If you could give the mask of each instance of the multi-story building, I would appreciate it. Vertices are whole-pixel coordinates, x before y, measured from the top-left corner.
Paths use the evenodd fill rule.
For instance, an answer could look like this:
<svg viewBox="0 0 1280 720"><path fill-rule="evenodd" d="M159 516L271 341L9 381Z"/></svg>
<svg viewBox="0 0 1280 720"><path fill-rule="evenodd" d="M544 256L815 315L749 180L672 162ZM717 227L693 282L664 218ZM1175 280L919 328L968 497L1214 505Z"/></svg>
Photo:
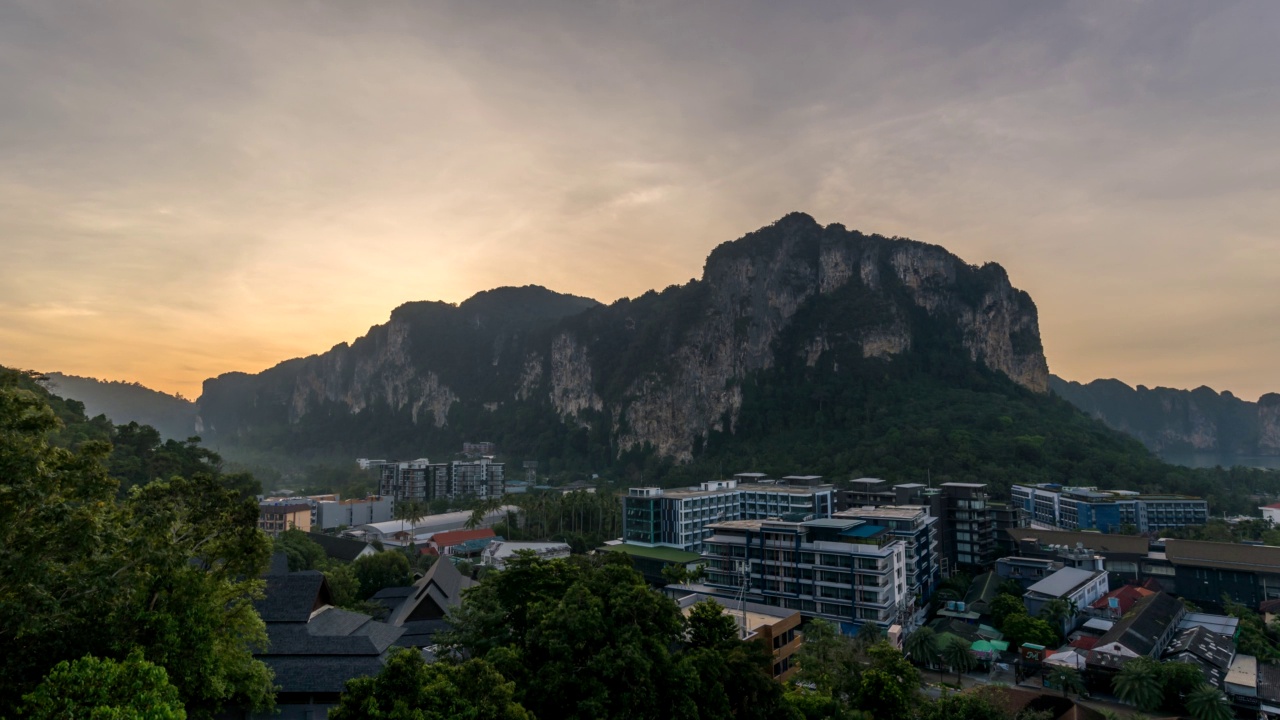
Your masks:
<svg viewBox="0 0 1280 720"><path fill-rule="evenodd" d="M485 456L494 456L496 449L495 443L484 441L482 442L464 442L463 447L463 454L469 458L477 458Z"/></svg>
<svg viewBox="0 0 1280 720"><path fill-rule="evenodd" d="M340 500L335 495L331 500L319 500L315 503L316 511L313 526L327 531L342 526L353 527L358 525L390 521L393 514L391 498L382 496L371 496L361 499Z"/></svg>
<svg viewBox="0 0 1280 720"><path fill-rule="evenodd" d="M1118 531L1124 525L1133 526L1140 533L1157 533L1166 529L1206 524L1208 520L1207 501L1195 497L1175 495L1147 495L1125 490L1104 491L1093 487L1066 487L1054 484L1039 484L1034 486L1014 485L1011 489L1013 504L1020 506L1029 513L1032 523L1047 527L1068 530L1097 530L1105 533Z"/></svg>
<svg viewBox="0 0 1280 720"><path fill-rule="evenodd" d="M736 520L710 524L711 536L704 541L702 556L706 564L705 584L719 596L739 597L766 605L800 611L804 615L839 623L843 632L850 633L869 621L885 628L910 616L915 607L906 585L906 546L886 528L852 518L828 518L798 521L774 520Z"/></svg>
<svg viewBox="0 0 1280 720"><path fill-rule="evenodd" d="M807 518L829 517L834 509L834 488L814 476L789 476L773 482L745 472L730 480L709 481L690 488L666 489L651 487L631 488L623 499L623 541L634 544L669 547L689 552L700 552L703 540L710 535L709 525L720 521L782 517ZM747 478L759 480L751 483L739 482Z"/></svg>
<svg viewBox="0 0 1280 720"><path fill-rule="evenodd" d="M888 506L864 507L838 511L834 517L860 520L874 526L884 526L892 536L902 541L905 547L907 592L919 602L927 601L940 581L938 519L929 513L929 508L922 506Z"/></svg>
<svg viewBox="0 0 1280 720"><path fill-rule="evenodd" d="M428 501L440 498L476 497L481 498L499 498L503 496L505 488L504 464L485 458L473 461L456 461L449 463L431 463L426 457L412 461L383 463L378 468L380 494L392 498L396 501Z"/></svg>
<svg viewBox="0 0 1280 720"><path fill-rule="evenodd" d="M850 482L850 487L840 491L841 510L860 506L905 505L920 505L929 508L930 514L938 519L937 527L941 550L939 563L944 577L956 569L977 569L990 565L996 558L995 512L987 503L986 485L974 483L944 483L935 488L918 483L890 484L885 480L874 478L861 478ZM1011 519L1004 520L1013 524L1020 522L1018 514Z"/></svg>
<svg viewBox="0 0 1280 720"><path fill-rule="evenodd" d="M259 504L260 513L258 524L259 529L274 537L289 529L296 529L306 532L310 532L312 507L307 502L296 502L283 501L279 502L263 502Z"/></svg>

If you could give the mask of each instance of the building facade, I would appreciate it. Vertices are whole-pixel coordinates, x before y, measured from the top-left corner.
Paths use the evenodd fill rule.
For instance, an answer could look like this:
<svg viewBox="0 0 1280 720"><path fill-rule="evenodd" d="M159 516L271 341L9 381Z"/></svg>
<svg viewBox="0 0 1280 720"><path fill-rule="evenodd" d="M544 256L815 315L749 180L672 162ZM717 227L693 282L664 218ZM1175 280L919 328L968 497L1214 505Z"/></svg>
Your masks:
<svg viewBox="0 0 1280 720"><path fill-rule="evenodd" d="M310 504L303 502L289 502L268 502L259 504L260 513L258 523L259 529L274 537L287 530L294 529L309 532L311 528L311 518L312 508Z"/></svg>
<svg viewBox="0 0 1280 720"><path fill-rule="evenodd" d="M904 621L915 609L906 581L906 553L904 544L885 528L851 518L830 518L799 521L769 520L737 520L711 524L712 535L704 541L705 586L718 590L717 595L732 597L739 595L750 601L797 611L808 617L819 617L839 624L845 633L852 633L863 624L873 623L885 628Z"/></svg>
<svg viewBox="0 0 1280 720"><path fill-rule="evenodd" d="M1142 534L1157 533L1166 529L1202 525L1208 522L1208 501L1195 497L1175 495L1144 495L1132 491L1118 490L1106 491L1091 487L1066 487L1054 484L1012 485L1011 490L1012 502L1027 511L1032 522L1047 527L1069 530L1095 530L1106 533L1118 532L1123 525L1133 526Z"/></svg>
<svg viewBox="0 0 1280 720"><path fill-rule="evenodd" d="M921 604L930 598L941 579L938 519L929 513L929 509L923 506L889 506L871 508L865 507L838 511L834 517L856 519L872 525L885 527L891 535L903 542L905 551L907 592Z"/></svg>
<svg viewBox="0 0 1280 720"><path fill-rule="evenodd" d="M379 481L379 493L396 501L412 501L425 502L441 498L455 499L464 497L487 498L501 498L505 493L505 465L487 458L470 461L455 461L448 463L431 463L426 457L412 461L382 463L377 466Z"/></svg>
<svg viewBox="0 0 1280 720"><path fill-rule="evenodd" d="M631 488L623 499L623 541L634 544L669 547L689 552L701 552L703 540L710 535L709 525L720 521L760 519L775 517L800 517L817 518L830 517L834 509L835 493L833 486L819 483L820 478L809 476L794 476L775 481L741 483L740 479L748 477L755 479L755 474L742 474L731 480L710 481L691 488L669 489L649 487Z"/></svg>
<svg viewBox="0 0 1280 720"><path fill-rule="evenodd" d="M314 527L326 530L334 529L343 526L349 527L392 520L393 513L391 497L370 496L362 499L340 500L320 500L315 503L316 509Z"/></svg>

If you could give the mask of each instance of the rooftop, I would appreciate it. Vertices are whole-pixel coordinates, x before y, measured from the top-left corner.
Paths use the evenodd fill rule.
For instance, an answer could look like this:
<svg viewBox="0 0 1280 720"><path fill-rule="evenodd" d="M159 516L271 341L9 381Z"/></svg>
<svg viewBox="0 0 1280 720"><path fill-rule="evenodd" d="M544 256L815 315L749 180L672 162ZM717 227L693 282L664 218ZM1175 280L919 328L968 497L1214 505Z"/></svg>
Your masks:
<svg viewBox="0 0 1280 720"><path fill-rule="evenodd" d="M1045 578L1030 586L1027 590L1028 594L1034 593L1055 598L1064 598L1104 573L1097 571L1093 571L1070 567L1064 567Z"/></svg>
<svg viewBox="0 0 1280 720"><path fill-rule="evenodd" d="M646 558L671 563L694 563L701 557L697 554L666 547L650 547L623 543L615 545L608 545L599 549L600 551L621 552L635 557Z"/></svg>
<svg viewBox="0 0 1280 720"><path fill-rule="evenodd" d="M1166 541L1166 555L1169 561L1176 565L1234 570L1248 572L1267 572L1280 574L1280 547L1170 539Z"/></svg>
<svg viewBox="0 0 1280 720"><path fill-rule="evenodd" d="M855 518L859 519L874 518L912 520L923 514L927 515L927 509L922 506L880 506L878 507L852 508L834 513L835 518Z"/></svg>
<svg viewBox="0 0 1280 720"><path fill-rule="evenodd" d="M1168 627L1184 609L1180 600L1164 592L1159 592L1153 595L1140 599L1131 610L1119 619L1112 628L1099 641L1099 646L1104 646L1114 642L1120 644L1139 655L1148 655L1153 652L1159 639Z"/></svg>
<svg viewBox="0 0 1280 720"><path fill-rule="evenodd" d="M1006 533L1016 542L1027 540L1035 541L1039 546L1058 545L1074 548L1078 546L1105 553L1133 554L1145 556L1149 549L1149 541L1144 537L1086 532L1079 532L1033 528L1007 528Z"/></svg>

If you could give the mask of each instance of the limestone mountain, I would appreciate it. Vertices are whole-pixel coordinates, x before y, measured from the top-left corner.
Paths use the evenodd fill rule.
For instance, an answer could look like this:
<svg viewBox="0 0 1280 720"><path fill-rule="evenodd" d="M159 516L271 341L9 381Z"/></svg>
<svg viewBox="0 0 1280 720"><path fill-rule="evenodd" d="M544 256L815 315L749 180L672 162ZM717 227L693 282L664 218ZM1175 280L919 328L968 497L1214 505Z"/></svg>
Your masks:
<svg viewBox="0 0 1280 720"><path fill-rule="evenodd" d="M1280 456L1280 394L1272 393L1264 395L1256 402L1245 401L1228 392L1219 393L1207 387L1185 390L1160 387L1150 388L1140 385L1134 388L1118 380L1100 379L1084 384L1050 376L1052 391L1087 413L1116 429L1132 435L1156 452L1197 452L1244 456Z"/></svg>
<svg viewBox="0 0 1280 720"><path fill-rule="evenodd" d="M1048 372L1040 341L1035 306L1027 294L1014 288L999 265L970 266L940 247L821 225L798 213L713 250L699 279L607 306L535 287L505 288L482 293L458 305L415 301L394 310L388 323L320 355L291 360L257 375L234 373L206 381L199 405L206 436L221 442L267 442L305 450L310 440L335 432L346 441L367 442L382 437L385 451L419 452L442 441L506 431L570 436L584 430L614 455L647 446L664 458L688 461L713 433L732 433L741 418L745 383L759 372L794 363L852 379L909 351L942 352L1009 378L1036 394L1048 391Z"/></svg>

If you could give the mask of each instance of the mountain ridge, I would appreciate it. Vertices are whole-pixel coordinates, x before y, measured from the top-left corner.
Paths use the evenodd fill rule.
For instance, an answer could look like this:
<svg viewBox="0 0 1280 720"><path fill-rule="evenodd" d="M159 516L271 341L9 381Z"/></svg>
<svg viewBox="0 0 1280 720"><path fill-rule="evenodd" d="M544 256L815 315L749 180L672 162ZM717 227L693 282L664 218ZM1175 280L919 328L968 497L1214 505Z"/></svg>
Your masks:
<svg viewBox="0 0 1280 720"><path fill-rule="evenodd" d="M1218 392L1204 385L1189 390L1161 387L1131 386L1117 379L1097 379L1084 384L1050 375L1050 386L1053 392L1113 428L1131 435L1155 452L1196 452L1229 455L1269 457L1280 456L1280 393L1266 393L1255 402L1243 400L1228 391Z"/></svg>
<svg viewBox="0 0 1280 720"><path fill-rule="evenodd" d="M444 429L456 404L494 412L506 405L548 407L567 428L589 428L610 447L612 455L649 446L660 456L684 462L712 432L732 431L742 402L741 382L754 372L770 369L791 349L776 346L797 315L806 321L805 337L791 337L812 369L827 355L838 371L840 355L853 364L893 358L921 343L920 329L934 321L952 337L955 352L1036 392L1048 392L1048 376L1034 303L1025 292L1013 288L1000 265L971 266L939 246L850 231L838 223L824 227L804 213L793 213L738 240L720 244L708 255L702 278L606 305L545 291L549 309L490 327L476 321L476 308L510 293L490 290L458 305L417 301L399 306L388 321L350 344L341 343L325 353L288 361L257 375L227 374L206 381L199 403L204 426L217 438L239 437L268 428L276 431L319 417L361 413L378 405L416 425Z"/></svg>

